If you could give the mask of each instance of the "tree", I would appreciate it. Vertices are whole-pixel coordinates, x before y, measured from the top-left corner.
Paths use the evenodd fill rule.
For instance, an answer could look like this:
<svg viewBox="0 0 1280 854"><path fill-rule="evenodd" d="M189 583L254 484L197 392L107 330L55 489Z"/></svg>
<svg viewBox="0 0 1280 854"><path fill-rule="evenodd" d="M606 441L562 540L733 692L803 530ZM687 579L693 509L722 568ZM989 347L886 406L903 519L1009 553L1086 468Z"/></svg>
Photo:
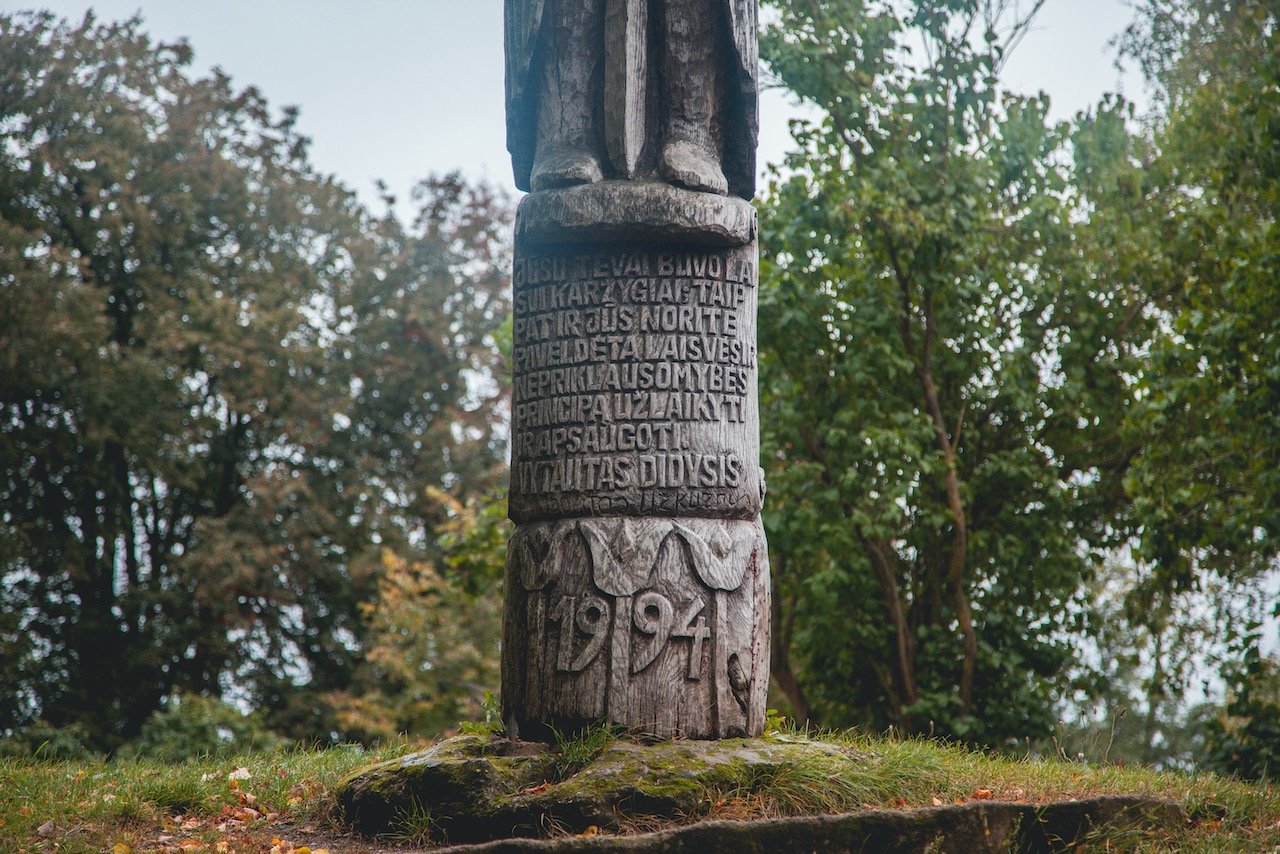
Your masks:
<svg viewBox="0 0 1280 854"><path fill-rule="evenodd" d="M1010 96L997 84L1001 65L1032 19L995 0L925 0L904 4L863 0L781 0L761 50L782 83L822 112L821 120L796 125L790 176L775 182L762 215L761 363L765 456L771 495L767 517L775 571L774 673L797 718L936 732L993 744L1047 733L1073 657L1069 639L1086 624L1082 585L1128 532L1121 480L1132 452L1117 430L1127 404L1125 378L1139 359L1130 343L1148 333L1145 317L1128 315L1140 294L1097 277L1096 260L1081 248L1091 200L1073 185L1076 171L1128 162L1134 144L1123 131L1126 105L1112 100L1076 129L1046 124L1047 98Z"/></svg>
<svg viewBox="0 0 1280 854"><path fill-rule="evenodd" d="M1208 639L1224 652L1221 676L1229 694L1223 721L1209 725L1209 763L1220 769L1257 777L1280 755L1275 700L1263 688L1274 682L1274 671L1260 650L1264 628L1280 614L1268 590L1280 556L1280 285L1280 150L1280 33L1275 5L1257 0L1144 0L1134 23L1121 39L1122 52L1145 70L1160 109L1151 132L1154 153L1147 167L1147 214L1134 218L1137 241L1152 247L1148 263L1128 271L1142 288L1161 297L1152 305L1160 322L1147 363L1135 377L1138 400L1125 425L1131 442L1142 448L1126 481L1140 526L1139 557L1151 567L1149 580L1134 596L1147 603L1224 587L1245 595Z"/></svg>
<svg viewBox="0 0 1280 854"><path fill-rule="evenodd" d="M443 556L435 561L408 561L388 549L383 552L384 571L376 600L361 606L370 626L364 659L352 690L339 692L331 698L343 730L365 740L393 738L405 733L431 739L465 722L481 721L489 711L486 705L499 688L503 574L507 539L511 532L505 499L479 499L463 504L438 491L434 494L451 516L441 527Z"/></svg>
<svg viewBox="0 0 1280 854"><path fill-rule="evenodd" d="M173 691L216 696L233 687L294 736L325 737L334 725L319 697L350 684L365 628L356 606L374 596L383 548L429 556L439 513L425 491L484 488L501 469L502 439L492 428L504 404L501 388L491 380L503 318L505 201L451 177L423 184L416 224L370 216L346 189L312 169L291 108L275 113L256 89L235 90L226 75L191 76L188 45L152 43L138 21L68 25L45 13L0 17L0 582L0 697L0 732L41 717L54 726L82 724L98 749L112 749L134 734Z"/></svg>
<svg viewBox="0 0 1280 854"><path fill-rule="evenodd" d="M1275 11L1266 3L1241 0L1164 0L1148 3L1126 39L1127 48L1151 74L1168 112L1155 134L1159 153L1152 166L1167 213L1160 249L1159 263L1139 272L1150 290L1169 294L1165 331L1153 345L1150 367L1139 377L1143 400L1129 424L1144 450L1129 481L1143 519L1145 556L1162 567L1164 581L1177 589L1192 585L1200 568L1243 580L1272 567L1280 546L1280 343L1280 320L1275 309L1280 279L1280 155L1274 142L1280 134L1280 38Z"/></svg>

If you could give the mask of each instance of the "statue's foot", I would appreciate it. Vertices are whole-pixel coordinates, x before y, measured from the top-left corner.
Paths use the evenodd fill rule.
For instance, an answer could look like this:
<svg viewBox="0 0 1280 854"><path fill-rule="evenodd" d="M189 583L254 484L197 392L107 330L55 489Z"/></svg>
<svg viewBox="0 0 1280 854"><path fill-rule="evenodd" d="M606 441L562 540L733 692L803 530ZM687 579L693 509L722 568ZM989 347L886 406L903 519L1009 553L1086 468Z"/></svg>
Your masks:
<svg viewBox="0 0 1280 854"><path fill-rule="evenodd" d="M600 182L603 178L601 166L597 158L585 150L570 148L555 148L539 154L535 160L531 177L531 187L534 192Z"/></svg>
<svg viewBox="0 0 1280 854"><path fill-rule="evenodd" d="M727 195L728 184L717 157L709 148L684 140L673 140L664 147L661 164L661 176L670 183L692 190L722 195Z"/></svg>

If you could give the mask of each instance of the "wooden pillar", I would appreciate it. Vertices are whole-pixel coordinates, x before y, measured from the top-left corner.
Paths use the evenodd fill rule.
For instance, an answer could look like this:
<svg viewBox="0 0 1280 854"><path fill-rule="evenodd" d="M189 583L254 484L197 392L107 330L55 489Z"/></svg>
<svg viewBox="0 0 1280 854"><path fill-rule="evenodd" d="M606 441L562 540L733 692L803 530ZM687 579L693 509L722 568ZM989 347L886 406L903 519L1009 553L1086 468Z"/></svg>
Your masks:
<svg viewBox="0 0 1280 854"><path fill-rule="evenodd" d="M755 0L592 0L568 6L541 0L506 0L509 140L518 186L534 190L520 205L516 224L513 421L510 514L518 527L509 546L503 648L503 713L510 735L538 740L594 722L610 722L662 737L714 738L757 735L763 730L769 659L769 590L767 552L760 515L764 490L759 464L756 328L758 260L753 206L756 84Z"/></svg>
<svg viewBox="0 0 1280 854"><path fill-rule="evenodd" d="M519 212L515 272L513 444L510 514L519 525L509 551L503 669L504 717L520 737L546 737L548 725L569 729L593 721L609 721L666 737L716 738L761 732L768 671L768 557L759 518L763 488L759 469L756 348L757 262L754 212L746 201L654 184L599 184L528 196Z"/></svg>

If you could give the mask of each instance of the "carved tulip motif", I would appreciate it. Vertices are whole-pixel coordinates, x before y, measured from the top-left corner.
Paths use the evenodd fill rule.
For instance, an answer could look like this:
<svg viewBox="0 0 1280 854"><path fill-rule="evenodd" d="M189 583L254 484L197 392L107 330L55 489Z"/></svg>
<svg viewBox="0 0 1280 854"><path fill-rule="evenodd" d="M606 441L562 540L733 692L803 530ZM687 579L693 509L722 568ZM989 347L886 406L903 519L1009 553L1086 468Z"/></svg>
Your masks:
<svg viewBox="0 0 1280 854"><path fill-rule="evenodd" d="M694 568L702 582L714 590L731 591L739 588L756 548L758 536L754 526L717 521L705 521L700 525L691 521L687 523L676 523L673 527L688 546Z"/></svg>
<svg viewBox="0 0 1280 854"><path fill-rule="evenodd" d="M652 575L660 547L673 528L668 520L623 518L614 520L588 519L579 522L578 527L586 541L591 557L593 581L601 591L613 596L626 597L632 596L647 585Z"/></svg>

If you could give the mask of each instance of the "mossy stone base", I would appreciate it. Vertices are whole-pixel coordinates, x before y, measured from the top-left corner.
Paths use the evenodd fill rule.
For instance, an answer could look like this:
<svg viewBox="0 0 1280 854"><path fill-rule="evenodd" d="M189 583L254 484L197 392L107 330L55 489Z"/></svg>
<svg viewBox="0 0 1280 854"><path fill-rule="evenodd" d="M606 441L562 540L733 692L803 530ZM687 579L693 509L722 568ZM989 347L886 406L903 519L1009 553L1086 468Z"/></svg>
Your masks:
<svg viewBox="0 0 1280 854"><path fill-rule="evenodd" d="M403 834L429 823L434 839L456 843L579 832L593 826L607 832L706 816L718 794L754 790L789 767L830 767L833 772L858 761L858 750L803 739L791 742L744 739L712 741L670 741L647 745L615 739L582 768L566 767L565 755L544 744L464 735L438 743L424 751L374 766L345 781L338 789L339 806L346 823L365 835Z"/></svg>
<svg viewBox="0 0 1280 854"><path fill-rule="evenodd" d="M874 850L881 851L1064 851L1098 833L1134 827L1166 826L1186 820L1176 805L1152 799L1113 797L1054 804L975 803L918 810L872 810L840 816L812 815L752 822L710 821L644 835L533 841L537 837L564 837L596 828L602 832L630 832L695 823L728 799L767 795L794 814L834 811L822 798L823 787L851 777L877 761L875 756L841 744L787 737L640 744L617 740L601 744L596 755L578 756L546 745L464 735L436 744L427 750L371 767L344 782L338 789L339 813L353 829L368 836L391 835L436 844L491 843L482 849L491 853L529 850L694 852Z"/></svg>

